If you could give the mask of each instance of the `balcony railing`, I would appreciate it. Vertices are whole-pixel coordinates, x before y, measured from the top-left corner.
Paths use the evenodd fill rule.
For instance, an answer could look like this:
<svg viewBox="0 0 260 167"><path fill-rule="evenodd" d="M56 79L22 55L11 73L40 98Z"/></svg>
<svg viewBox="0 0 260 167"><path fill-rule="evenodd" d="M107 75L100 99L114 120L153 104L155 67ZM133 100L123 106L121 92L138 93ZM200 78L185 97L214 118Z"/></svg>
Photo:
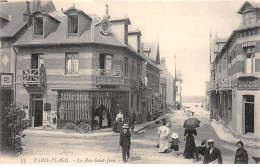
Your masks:
<svg viewBox="0 0 260 167"><path fill-rule="evenodd" d="M209 81L211 82L207 82L206 85L206 90L207 92L210 91L218 89L217 88L217 82L215 81Z"/></svg>
<svg viewBox="0 0 260 167"><path fill-rule="evenodd" d="M222 89L225 88L231 88L232 84L231 81L231 77L230 76L226 76L221 78L218 80L218 88Z"/></svg>
<svg viewBox="0 0 260 167"><path fill-rule="evenodd" d="M101 69L100 70L96 70L96 84L99 85L110 85L114 86L119 85L123 85L124 83L124 79L122 75L121 76L121 71L117 71Z"/></svg>
<svg viewBox="0 0 260 167"><path fill-rule="evenodd" d="M38 69L34 69L24 70L23 73L23 86L27 87L29 86L33 86L42 87L44 83L44 79L45 73L43 65L42 67Z"/></svg>

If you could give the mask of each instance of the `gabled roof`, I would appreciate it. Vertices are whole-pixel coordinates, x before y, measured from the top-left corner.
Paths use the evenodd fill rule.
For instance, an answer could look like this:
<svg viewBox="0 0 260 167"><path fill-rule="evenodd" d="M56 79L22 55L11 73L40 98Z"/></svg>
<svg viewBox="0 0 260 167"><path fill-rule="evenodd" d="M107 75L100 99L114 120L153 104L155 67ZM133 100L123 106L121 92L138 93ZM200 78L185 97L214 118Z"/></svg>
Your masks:
<svg viewBox="0 0 260 167"><path fill-rule="evenodd" d="M148 43L144 43L143 46L143 51L150 51L149 56L149 57L151 60L155 60L156 59L157 51L157 47L158 43L154 42L146 42Z"/></svg>
<svg viewBox="0 0 260 167"><path fill-rule="evenodd" d="M9 22L1 29L0 30L0 37L12 37L22 29L22 28L28 23L24 22L23 15L23 13L26 12L26 3L25 1L19 2L7 2L1 3L0 8L1 13L3 13L9 17ZM41 1L41 11L46 13L51 11L56 10L51 0L47 1ZM32 8L33 4L31 1L30 6L31 10L30 10L32 13Z"/></svg>
<svg viewBox="0 0 260 167"><path fill-rule="evenodd" d="M41 11L36 11L32 13L33 16L39 13L45 16L47 16L58 22L61 22L50 14L46 13L45 13Z"/></svg>
<svg viewBox="0 0 260 167"><path fill-rule="evenodd" d="M63 12L63 13L67 15L69 12L73 10L77 12L78 13L80 13L87 17L87 18L92 19L92 18L83 11L76 8L74 7L76 6L73 6L69 8Z"/></svg>
<svg viewBox="0 0 260 167"><path fill-rule="evenodd" d="M238 14L242 14L244 10L244 8L248 7L249 6L253 8L260 8L260 3L253 2L249 2L248 1L244 2L244 3L239 9L237 12Z"/></svg>

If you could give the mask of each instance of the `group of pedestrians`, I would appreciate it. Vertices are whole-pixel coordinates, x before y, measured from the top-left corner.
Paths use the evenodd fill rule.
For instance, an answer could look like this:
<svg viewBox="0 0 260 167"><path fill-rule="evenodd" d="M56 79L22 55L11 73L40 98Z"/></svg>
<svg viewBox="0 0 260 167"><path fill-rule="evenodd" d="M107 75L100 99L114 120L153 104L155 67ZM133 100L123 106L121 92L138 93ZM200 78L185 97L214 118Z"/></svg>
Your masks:
<svg viewBox="0 0 260 167"><path fill-rule="evenodd" d="M206 164L222 164L222 157L220 149L216 148L214 145L214 140L212 139L207 140L202 140L201 145L202 146L196 147L194 136L197 136L197 132L196 129L190 130L185 129L184 132L185 150L184 148L183 156L188 159L194 159L194 161L199 161L200 157L202 157L203 163ZM174 150L174 154L177 158L178 156L179 147L178 144L180 143L178 134L174 133L171 133L171 130L172 124L169 120L168 125L165 119L162 119L162 126L158 128L159 140L159 144L156 146L159 148L158 152L161 153L165 153L169 152L169 149L173 149ZM236 152L234 163L237 164L247 164L248 162L248 156L247 152L243 147L243 143L244 142L240 141L236 143L238 148ZM169 143L173 144L169 147ZM208 147L206 147L206 143L208 143Z"/></svg>

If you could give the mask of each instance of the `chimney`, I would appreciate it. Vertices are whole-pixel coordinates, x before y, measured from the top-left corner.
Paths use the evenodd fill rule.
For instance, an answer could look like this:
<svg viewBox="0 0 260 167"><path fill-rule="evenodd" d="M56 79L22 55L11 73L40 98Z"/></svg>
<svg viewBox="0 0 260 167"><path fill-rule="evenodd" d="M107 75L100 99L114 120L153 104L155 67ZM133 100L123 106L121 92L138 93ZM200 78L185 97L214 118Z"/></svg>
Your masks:
<svg viewBox="0 0 260 167"><path fill-rule="evenodd" d="M41 0L33 0L33 12L38 11L40 10L41 6Z"/></svg>
<svg viewBox="0 0 260 167"><path fill-rule="evenodd" d="M102 18L106 19L110 19L110 17L108 9L108 5L106 3L106 12L104 17Z"/></svg>
<svg viewBox="0 0 260 167"><path fill-rule="evenodd" d="M23 14L24 18L23 21L28 23L29 25L30 21L30 2L28 1L26 1L26 10Z"/></svg>

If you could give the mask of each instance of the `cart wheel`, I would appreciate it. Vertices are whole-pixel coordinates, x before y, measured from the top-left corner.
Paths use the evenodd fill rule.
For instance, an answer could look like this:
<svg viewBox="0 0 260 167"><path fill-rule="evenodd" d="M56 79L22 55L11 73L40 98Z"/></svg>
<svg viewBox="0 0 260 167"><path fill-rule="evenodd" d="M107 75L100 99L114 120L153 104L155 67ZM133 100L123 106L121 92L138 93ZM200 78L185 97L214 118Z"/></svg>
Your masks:
<svg viewBox="0 0 260 167"><path fill-rule="evenodd" d="M75 131L76 129L76 127L74 123L68 123L66 124L64 129L66 133L70 133Z"/></svg>
<svg viewBox="0 0 260 167"><path fill-rule="evenodd" d="M90 125L86 124L82 124L79 128L80 133L87 133L91 131L91 129Z"/></svg>

